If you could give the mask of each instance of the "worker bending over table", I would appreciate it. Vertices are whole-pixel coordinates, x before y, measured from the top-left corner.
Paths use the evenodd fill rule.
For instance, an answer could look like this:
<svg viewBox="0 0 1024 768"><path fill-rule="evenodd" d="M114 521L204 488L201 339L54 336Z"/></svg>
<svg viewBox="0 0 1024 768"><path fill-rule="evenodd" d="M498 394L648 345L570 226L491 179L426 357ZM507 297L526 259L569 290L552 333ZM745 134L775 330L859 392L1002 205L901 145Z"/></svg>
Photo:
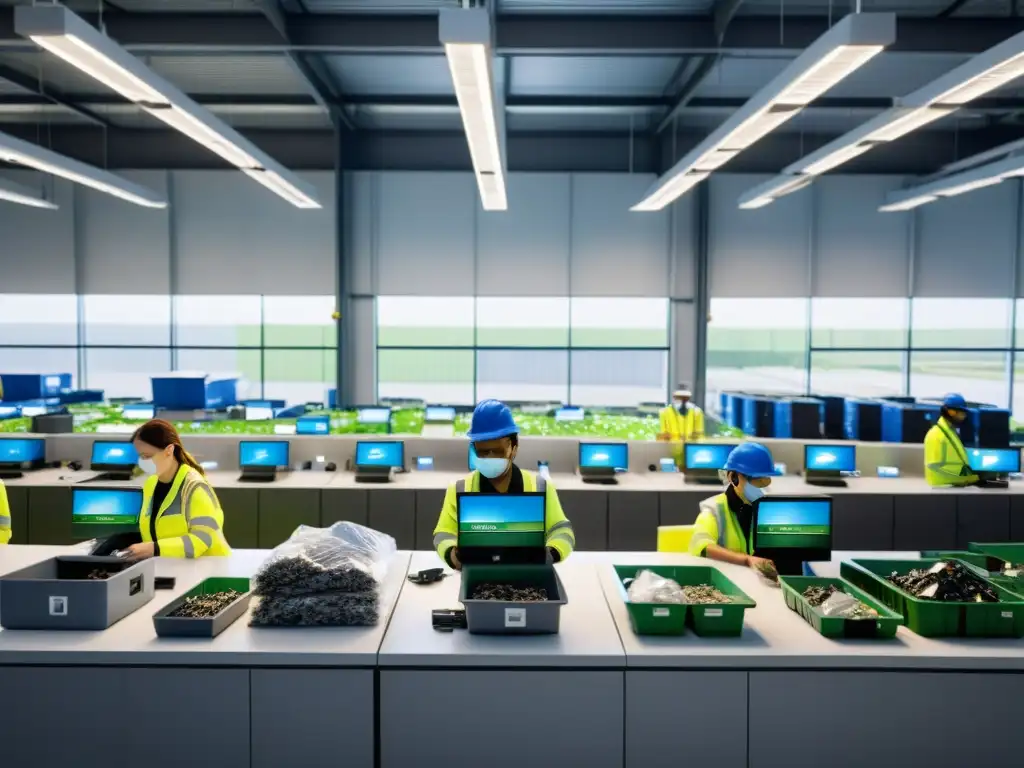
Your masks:
<svg viewBox="0 0 1024 768"><path fill-rule="evenodd" d="M705 434L704 414L701 408L691 403L692 393L687 385L682 384L672 393L673 403L665 407L659 414L659 427L658 440L671 443L672 456L677 466L682 468L685 443L702 439Z"/></svg>
<svg viewBox="0 0 1024 768"><path fill-rule="evenodd" d="M223 532L224 517L218 498L206 479L204 471L195 459L185 450L174 426L164 420L154 419L141 426L133 435L132 442L139 455L139 466L148 476L144 484L140 526L141 542L129 546L125 553L129 558L140 559L156 556L184 558L228 555L231 551Z"/></svg>
<svg viewBox="0 0 1024 768"><path fill-rule="evenodd" d="M6 491L3 481L0 479L0 545L8 544L12 536L11 523L11 515L10 508Z"/></svg>
<svg viewBox="0 0 1024 768"><path fill-rule="evenodd" d="M476 456L476 469L465 478L448 486L438 522L433 533L433 543L438 554L447 565L456 570L461 568L457 546L458 536L457 493L498 493L517 494L539 492L545 493L545 518L546 544L554 563L565 560L576 546L573 528L563 511L554 484L532 472L520 469L514 462L518 447L518 428L508 406L496 399L480 401L473 412L470 430L467 436L472 443Z"/></svg>
<svg viewBox="0 0 1024 768"><path fill-rule="evenodd" d="M934 487L964 486L977 484L981 478L970 469L967 453L956 429L968 416L966 401L961 394L951 393L944 398L939 418L926 435L924 443L924 472L927 483Z"/></svg>
<svg viewBox="0 0 1024 768"><path fill-rule="evenodd" d="M771 483L771 478L777 475L772 455L766 447L758 443L744 442L732 450L728 457L723 471L728 483L725 492L701 502L690 545L690 554L723 562L751 567L773 577L776 571L773 561L753 556L753 526L755 506Z"/></svg>

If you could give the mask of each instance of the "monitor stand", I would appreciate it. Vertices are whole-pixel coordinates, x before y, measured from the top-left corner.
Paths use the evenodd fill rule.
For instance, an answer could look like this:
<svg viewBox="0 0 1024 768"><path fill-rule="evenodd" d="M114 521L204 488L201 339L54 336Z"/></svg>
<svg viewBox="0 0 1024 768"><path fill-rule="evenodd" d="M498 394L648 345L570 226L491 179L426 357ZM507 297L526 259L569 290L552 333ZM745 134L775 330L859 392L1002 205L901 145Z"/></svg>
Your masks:
<svg viewBox="0 0 1024 768"><path fill-rule="evenodd" d="M613 485L618 485L615 470L612 468L599 467L601 468L580 468L580 474L582 482L590 484Z"/></svg>
<svg viewBox="0 0 1024 768"><path fill-rule="evenodd" d="M836 473L833 474L827 473L820 474L812 471L805 471L805 483L813 486L838 488L839 487L847 487L847 481L841 477Z"/></svg>
<svg viewBox="0 0 1024 768"><path fill-rule="evenodd" d="M108 482L127 482L132 479L133 469L126 472L122 471L109 471L101 472L93 477L82 480L81 483Z"/></svg>
<svg viewBox="0 0 1024 768"><path fill-rule="evenodd" d="M10 480L22 478L24 476L24 472L20 469L12 469L0 468L0 480Z"/></svg>
<svg viewBox="0 0 1024 768"><path fill-rule="evenodd" d="M978 473L980 479L976 486L983 488L1004 489L1009 487L1009 483L1008 479L995 474Z"/></svg>
<svg viewBox="0 0 1024 768"><path fill-rule="evenodd" d="M690 484L707 485L718 485L722 483L721 479L717 476L717 472L715 476L700 475L684 474L684 483Z"/></svg>
<svg viewBox="0 0 1024 768"><path fill-rule="evenodd" d="M391 467L365 467L357 466L355 470L355 481L361 483L386 483L391 481Z"/></svg>
<svg viewBox="0 0 1024 768"><path fill-rule="evenodd" d="M240 482L246 482L267 483L275 481L277 474L276 469L267 470L262 468L242 468L241 473L237 480Z"/></svg>

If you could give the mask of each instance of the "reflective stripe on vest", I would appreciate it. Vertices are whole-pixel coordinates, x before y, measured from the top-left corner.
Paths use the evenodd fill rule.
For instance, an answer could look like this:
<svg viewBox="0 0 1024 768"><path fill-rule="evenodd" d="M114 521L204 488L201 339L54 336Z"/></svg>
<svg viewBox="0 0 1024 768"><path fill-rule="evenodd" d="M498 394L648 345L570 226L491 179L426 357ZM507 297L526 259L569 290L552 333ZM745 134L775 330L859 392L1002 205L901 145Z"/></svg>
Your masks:
<svg viewBox="0 0 1024 768"><path fill-rule="evenodd" d="M937 423L940 429L947 440L952 446L958 457L964 466L969 466L969 461L961 441L951 426L946 422L945 418L940 417Z"/></svg>

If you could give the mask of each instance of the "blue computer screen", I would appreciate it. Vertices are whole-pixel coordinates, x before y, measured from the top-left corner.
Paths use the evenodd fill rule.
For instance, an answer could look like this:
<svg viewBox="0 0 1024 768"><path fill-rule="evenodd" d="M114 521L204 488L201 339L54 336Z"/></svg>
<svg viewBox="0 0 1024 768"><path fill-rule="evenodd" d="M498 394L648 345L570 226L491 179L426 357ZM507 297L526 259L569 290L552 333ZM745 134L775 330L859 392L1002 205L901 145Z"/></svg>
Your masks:
<svg viewBox="0 0 1024 768"><path fill-rule="evenodd" d="M289 444L284 441L265 442L251 441L244 441L239 444L240 455L239 462L241 467L267 467L272 468L289 466Z"/></svg>
<svg viewBox="0 0 1024 768"><path fill-rule="evenodd" d="M137 524L142 502L142 489L97 489L73 488L72 522L91 524Z"/></svg>
<svg viewBox="0 0 1024 768"><path fill-rule="evenodd" d="M30 462L43 460L45 455L45 441L41 439L2 439L0 443L0 463L20 464Z"/></svg>
<svg viewBox="0 0 1024 768"><path fill-rule="evenodd" d="M855 446L849 445L805 445L805 470L839 471L852 472L856 470L856 459Z"/></svg>
<svg viewBox="0 0 1024 768"><path fill-rule="evenodd" d="M362 408L358 410L357 417L359 423L368 424L389 424L391 413L390 408L383 407L381 408Z"/></svg>
<svg viewBox="0 0 1024 768"><path fill-rule="evenodd" d="M806 548L827 549L831 547L831 501L827 499L773 499L767 496L759 502L756 514L756 546L762 548Z"/></svg>
<svg viewBox="0 0 1024 768"><path fill-rule="evenodd" d="M698 444L686 444L685 449L685 468L689 470L701 469L706 470L718 470L723 468L730 453L735 446L730 444Z"/></svg>
<svg viewBox="0 0 1024 768"><path fill-rule="evenodd" d="M583 408L575 407L563 407L555 411L555 420L559 422L572 422L584 420L585 413Z"/></svg>
<svg viewBox="0 0 1024 768"><path fill-rule="evenodd" d="M404 466L404 444L400 442L387 442L357 442L355 464L359 466L376 467L391 467L400 468Z"/></svg>
<svg viewBox="0 0 1024 768"><path fill-rule="evenodd" d="M139 457L131 442L123 441L95 441L92 448L91 465L117 465L128 466L138 463Z"/></svg>
<svg viewBox="0 0 1024 768"><path fill-rule="evenodd" d="M468 494L460 496L457 503L458 541L460 547L543 547L545 539L545 495L540 493L523 495L499 494Z"/></svg>
<svg viewBox="0 0 1024 768"><path fill-rule="evenodd" d="M1015 448L1008 449L967 449L970 468L976 472L983 472L1007 474L1020 472L1021 466L1020 450Z"/></svg>
<svg viewBox="0 0 1024 768"><path fill-rule="evenodd" d="M617 470L624 471L628 470L628 447L626 443L581 443L579 450L579 467L584 468L601 468L610 467Z"/></svg>
<svg viewBox="0 0 1024 768"><path fill-rule="evenodd" d="M4 406L0 405L0 418L17 418L20 413L20 408L13 406Z"/></svg>
<svg viewBox="0 0 1024 768"><path fill-rule="evenodd" d="M432 422L445 422L454 421L456 416L456 412L454 407L442 406L427 406L425 410L425 421Z"/></svg>
<svg viewBox="0 0 1024 768"><path fill-rule="evenodd" d="M300 435L325 435L329 433L330 425L330 419L327 415L322 417L305 417L297 419L296 428L296 433Z"/></svg>
<svg viewBox="0 0 1024 768"><path fill-rule="evenodd" d="M155 414L154 406L143 404L130 404L123 407L123 415L125 419L142 420L149 420L154 418Z"/></svg>

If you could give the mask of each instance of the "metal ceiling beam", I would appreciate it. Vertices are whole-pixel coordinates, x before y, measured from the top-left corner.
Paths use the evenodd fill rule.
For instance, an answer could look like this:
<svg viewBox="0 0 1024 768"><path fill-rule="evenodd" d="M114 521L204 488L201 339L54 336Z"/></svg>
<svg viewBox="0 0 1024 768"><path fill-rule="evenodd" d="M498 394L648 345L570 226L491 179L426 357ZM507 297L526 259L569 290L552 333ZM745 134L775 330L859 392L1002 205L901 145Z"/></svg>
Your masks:
<svg viewBox="0 0 1024 768"><path fill-rule="evenodd" d="M961 8L967 4L970 0L953 0L950 5L949 5L937 14L937 18L947 18L951 17L958 12Z"/></svg>
<svg viewBox="0 0 1024 768"><path fill-rule="evenodd" d="M110 127L109 121L84 106L61 92L40 82L38 79L5 65L0 64L0 78L35 94L41 104L52 104L68 110L101 127Z"/></svg>
<svg viewBox="0 0 1024 768"><path fill-rule="evenodd" d="M509 133L508 146L509 169L513 172L590 171L656 173L664 163L672 141L647 135L590 132ZM48 134L54 150L93 164L102 164L104 150L111 168L166 169L224 167L214 155L175 131L111 129L108 142L98 141L99 129L54 125ZM396 132L358 131L347 139L346 170L435 170L470 171L471 165L463 131L437 132ZM997 128L960 133L925 131L899 142L899 146L881 148L850 164L853 173L927 174L961 154L975 154L1020 137L1015 129ZM246 137L293 169L334 171L337 143L334 131L246 131ZM768 136L729 165L735 173L774 173L806 152L834 138L830 135L782 133ZM676 139L683 150L704 138L704 133L680 133ZM35 142L35 125L8 128L6 132Z"/></svg>
<svg viewBox="0 0 1024 768"><path fill-rule="evenodd" d="M285 54L294 68L306 84L317 103L331 114L332 120L338 119L350 130L356 129L342 104L343 99L338 85L329 74L324 76L305 55L293 50L288 50ZM292 44L288 24L288 16L278 0L256 0L259 9L288 46Z"/></svg>
<svg viewBox="0 0 1024 768"><path fill-rule="evenodd" d="M718 56L707 56L702 59L699 65L674 98L668 113L657 126L656 133L660 133L671 124L674 119L684 110L693 98L697 90L714 69L722 58Z"/></svg>
<svg viewBox="0 0 1024 768"><path fill-rule="evenodd" d="M717 0L714 5L712 10L713 24L716 38L720 41L724 39L726 32L728 28L743 2L743 0Z"/></svg>
<svg viewBox="0 0 1024 768"><path fill-rule="evenodd" d="M260 15L184 13L108 14L104 19L108 34L128 49L138 52L215 52L278 53L291 50L312 53L430 53L441 55L435 15L375 15L344 14L285 16L289 44L265 17ZM711 17L659 16L499 15L496 55L649 55L668 56L763 53L796 55L828 29L828 16L790 16L781 27L775 17L737 16L731 22L720 45L716 37L714 21ZM1024 29L1024 20L1003 18L901 18L897 41L888 51L976 54ZM31 43L13 33L13 7L0 8L0 49L35 50Z"/></svg>

